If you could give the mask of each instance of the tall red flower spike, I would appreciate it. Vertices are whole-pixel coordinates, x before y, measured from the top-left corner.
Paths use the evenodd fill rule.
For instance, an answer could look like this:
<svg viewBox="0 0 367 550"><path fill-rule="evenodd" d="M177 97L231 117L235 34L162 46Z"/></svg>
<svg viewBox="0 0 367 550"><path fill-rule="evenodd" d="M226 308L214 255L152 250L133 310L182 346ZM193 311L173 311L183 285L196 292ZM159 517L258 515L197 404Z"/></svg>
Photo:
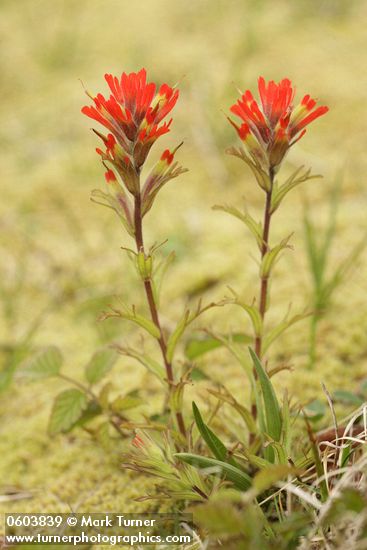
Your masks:
<svg viewBox="0 0 367 550"><path fill-rule="evenodd" d="M241 140L245 143L252 155L263 164L267 163L269 168L275 169L281 162L289 148L301 138L306 132L305 127L310 123L327 112L329 107L323 106L316 107L316 101L308 95L304 96L301 102L295 108L293 104L295 89L289 79L283 79L278 84L273 81L266 82L261 76L258 81L258 87L260 99L260 105L254 98L250 90L246 91L230 109L232 113L236 115L244 122L239 126L229 118L231 124L235 127Z"/></svg>
<svg viewBox="0 0 367 550"><path fill-rule="evenodd" d="M106 169L105 178L108 185L108 194L96 189L92 194L94 201L108 206L116 211L129 233L134 237L136 230L136 223L134 209L138 199L141 216L145 215L150 209L157 194L165 183L186 171L173 160L177 148L173 151L165 150L159 161L148 176L145 184L141 187L141 169L154 142L161 136L169 131L172 120L164 121L177 102L179 91L165 84L161 85L158 91L155 83L147 81L145 68L136 73L124 74L119 78L107 73L105 78L110 90L109 98L99 93L95 97L86 92L95 105L82 107L82 112L108 129L107 135L94 130L104 145L95 149ZM134 196L134 201L129 197L129 193Z"/></svg>
<svg viewBox="0 0 367 550"><path fill-rule="evenodd" d="M117 144L129 161L133 163L135 168L139 170L146 158L152 145L162 135L168 132L172 119L167 122L163 122L175 105L179 95L179 91L163 83L156 94L156 83L146 81L146 69L142 69L137 73L124 74L119 78L110 74L105 74L105 79L110 89L110 95L107 99L100 93L94 96L88 93L95 105L83 107L82 112L89 117L97 121L107 128L114 137ZM108 147L108 143L101 134L100 136Z"/></svg>

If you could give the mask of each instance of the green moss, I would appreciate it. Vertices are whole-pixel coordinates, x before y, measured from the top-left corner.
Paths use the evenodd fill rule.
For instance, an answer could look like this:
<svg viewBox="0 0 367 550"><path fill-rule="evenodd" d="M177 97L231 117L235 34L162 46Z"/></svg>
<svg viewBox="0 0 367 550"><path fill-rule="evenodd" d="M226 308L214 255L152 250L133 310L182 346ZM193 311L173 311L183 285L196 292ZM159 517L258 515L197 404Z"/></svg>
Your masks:
<svg viewBox="0 0 367 550"><path fill-rule="evenodd" d="M82 0L56 3L40 0L34 2L2 2L5 44L0 62L3 85L0 136L2 140L2 230L0 236L2 314L0 319L1 345L19 344L28 330L34 329L30 348L56 343L65 351L67 373L81 378L83 366L97 346L112 340L140 342L137 333L121 321L109 321L102 327L95 319L115 293L144 308L131 266L119 247L130 244L110 212L88 202L91 188L104 185L94 150L96 139L88 130L90 123L78 113L86 100L78 77L94 92L102 88L105 71L133 70L144 64L155 78L175 82L185 74L173 129L165 144L174 144L186 138L179 157L190 172L166 188L147 218L147 242L160 242L169 236L169 248L177 248L177 259L167 280L167 291L163 303L165 324L172 327L187 299L203 292L205 300L221 299L230 283L251 301L257 294L257 266L251 257L257 252L240 223L210 209L213 204L229 202L239 204L245 194L256 218L260 216L262 198L245 167L222 151L236 139L219 109L226 110L236 97L231 81L240 87L254 86L258 75L294 78L300 91L320 96L331 108L328 118L318 121L289 157L290 165L307 164L326 176L323 181L311 182L285 200L283 211L274 218L274 240L294 231L294 251L286 252L274 278L270 324L285 314L290 301L294 312L308 304L310 288L301 230L302 196L311 201L319 224L325 223L327 212L325 197L336 172L348 161L333 265L366 231L363 181L367 167L362 143L365 129L365 102L366 76L360 69L365 33L365 2L354 2L351 11L326 13L312 3L271 2L217 1L218 14L209 0L190 4L157 0L147 3L114 2L110 9L96 0ZM81 511L143 511L157 507L156 502L134 500L153 489L155 481L120 469L120 448L108 454L81 431L51 441L47 434L48 417L54 396L66 386L53 380L28 386L18 377L12 387L0 397L0 480L3 493L10 488L29 493L30 498L1 502L2 512ZM302 322L280 339L269 359L287 359L295 370L280 375L276 383L304 402L322 394L320 382L324 380L329 390L354 387L365 371L365 325L362 276L367 268L365 254L343 287L327 317L321 322L317 372L307 371L308 321ZM159 410L161 400L156 383L134 362L122 358L110 377L116 386L129 390L142 387L147 406L141 411ZM223 381L241 400L244 393L241 368L222 350L199 363L216 381ZM211 311L201 323L224 331L249 329L244 314L230 307ZM189 399L194 396L207 400L205 382L188 390ZM42 32L34 32L42 18Z"/></svg>

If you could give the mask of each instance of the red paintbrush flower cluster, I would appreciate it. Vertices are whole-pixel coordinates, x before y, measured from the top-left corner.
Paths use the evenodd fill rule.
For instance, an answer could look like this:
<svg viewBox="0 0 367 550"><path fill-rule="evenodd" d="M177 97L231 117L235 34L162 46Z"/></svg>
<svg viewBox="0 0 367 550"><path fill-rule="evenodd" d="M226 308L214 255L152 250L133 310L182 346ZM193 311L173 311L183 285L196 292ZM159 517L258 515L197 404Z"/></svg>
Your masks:
<svg viewBox="0 0 367 550"><path fill-rule="evenodd" d="M293 104L295 89L289 79L283 79L278 84L273 81L266 82L261 76L258 81L258 86L260 98L260 105L254 98L250 90L246 91L237 102L230 109L232 113L236 115L243 121L240 126L230 119L231 124L235 127L241 140L245 143L250 153L264 166L274 169L280 164L289 148L301 138L306 132L305 127L310 123L327 112L329 107L323 106L316 107L316 101L308 95L304 96L300 104L294 108Z"/></svg>
<svg viewBox="0 0 367 550"><path fill-rule="evenodd" d="M150 208L155 196L164 183L185 171L172 161L177 148L172 153L166 150L148 178L141 192L140 189L140 171L152 146L159 137L169 132L172 119L164 121L177 102L179 91L165 84L161 85L158 90L155 83L147 81L145 68L136 73L124 74L119 78L107 73L105 78L110 90L110 95L106 98L100 93L94 96L87 92L88 96L93 100L94 105L81 108L84 114L100 123L109 130L107 136L95 130L105 147L96 149L107 169L105 177L110 186L111 196L103 198L120 214L130 233L134 231L131 226L132 214L132 207L119 181L121 180L125 188L136 197L142 195L142 211L144 215ZM101 197L100 192L94 195Z"/></svg>
<svg viewBox="0 0 367 550"><path fill-rule="evenodd" d="M146 70L142 69L138 73L122 74L121 78L109 74L105 74L105 79L110 89L110 95L107 99L100 93L94 97L88 94L94 102L93 106L84 106L82 112L103 125L111 132L129 160L133 162L138 170L144 162L151 147L158 138L169 131L172 119L167 122L162 122L174 107L179 95L179 91L165 84L161 85L156 95L156 84L152 82L148 83L146 79Z"/></svg>

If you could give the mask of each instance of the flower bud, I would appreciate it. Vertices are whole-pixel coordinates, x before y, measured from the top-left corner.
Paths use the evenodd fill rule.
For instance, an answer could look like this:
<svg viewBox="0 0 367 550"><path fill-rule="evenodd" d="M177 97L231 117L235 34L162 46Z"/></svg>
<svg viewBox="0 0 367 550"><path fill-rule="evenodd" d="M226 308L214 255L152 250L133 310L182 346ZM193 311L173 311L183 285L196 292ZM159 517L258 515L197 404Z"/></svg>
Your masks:
<svg viewBox="0 0 367 550"><path fill-rule="evenodd" d="M152 256L150 255L146 256L142 251L137 254L137 262L138 270L143 280L146 280L151 278L153 263Z"/></svg>

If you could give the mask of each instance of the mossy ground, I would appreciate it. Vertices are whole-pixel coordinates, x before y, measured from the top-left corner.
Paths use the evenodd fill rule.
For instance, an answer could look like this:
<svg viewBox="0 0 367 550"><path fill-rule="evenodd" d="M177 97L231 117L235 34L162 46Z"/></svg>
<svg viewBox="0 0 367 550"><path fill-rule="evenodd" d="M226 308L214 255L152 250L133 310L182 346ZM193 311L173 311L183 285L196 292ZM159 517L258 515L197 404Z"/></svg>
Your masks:
<svg viewBox="0 0 367 550"><path fill-rule="evenodd" d="M186 141L179 158L191 171L166 186L146 220L147 242L169 240L167 247L176 250L177 260L169 274L162 304L164 324L171 327L189 297L202 295L204 300L221 299L229 283L250 299L257 293L255 247L239 222L211 209L212 204L239 203L244 195L256 217L260 216L262 196L241 162L224 154L224 149L237 141L223 114L237 97L236 87L255 87L258 74L277 79L287 76L297 83L299 94L308 91L330 107L330 113L318 121L290 154L286 171L303 163L325 177L311 182L288 197L274 220L273 241L293 232L293 250L285 253L273 279L271 320L280 319L291 301L293 312L309 304L310 286L302 229L302 212L306 198L316 222L323 229L327 220L328 202L336 177L343 172L343 188L335 243L331 258L331 271L366 232L365 145L366 111L365 107L366 73L362 71L362 52L366 51L365 17L367 4L362 1L316 1L204 0L192 3L157 0L142 2L83 0L3 0L0 6L2 38L0 68L2 77L1 122L2 181L1 186L1 343L4 360L8 346L19 343L31 326L36 324L31 348L52 344L61 346L66 358L66 372L79 378L84 364L96 348L112 339L126 342L137 338L136 332L121 321L96 322L99 313L116 293L131 303L144 306L131 265L119 247L130 244L114 215L88 201L91 189L103 186L103 175L94 151L97 139L88 131L92 123L80 114L80 107L88 102L78 78L93 92L104 88L103 74L146 67L152 79L173 83L181 79L181 98L175 111L172 131L152 153L155 158L160 148ZM67 384L52 381L29 385L18 379L0 398L0 487L16 487L31 494L31 499L1 503L1 511L64 511L77 507L81 511L141 511L155 505L133 501L154 483L119 469L119 446L107 453L81 432L51 440L47 434L47 421L55 394ZM277 382L302 401L321 395L320 382L324 380L330 391L341 388L355 389L366 374L366 257L364 253L340 289L320 329L319 358L315 372L307 370L308 323L303 321L281 338L269 360L282 354L293 364L293 372L280 375ZM110 378L124 389L143 388L151 407L159 406L159 398L143 369L122 357ZM202 368L241 396L241 371L225 353L219 353L200 362ZM229 330L245 327L246 319L233 307L211 311L199 324ZM204 395L205 383L192 391Z"/></svg>

